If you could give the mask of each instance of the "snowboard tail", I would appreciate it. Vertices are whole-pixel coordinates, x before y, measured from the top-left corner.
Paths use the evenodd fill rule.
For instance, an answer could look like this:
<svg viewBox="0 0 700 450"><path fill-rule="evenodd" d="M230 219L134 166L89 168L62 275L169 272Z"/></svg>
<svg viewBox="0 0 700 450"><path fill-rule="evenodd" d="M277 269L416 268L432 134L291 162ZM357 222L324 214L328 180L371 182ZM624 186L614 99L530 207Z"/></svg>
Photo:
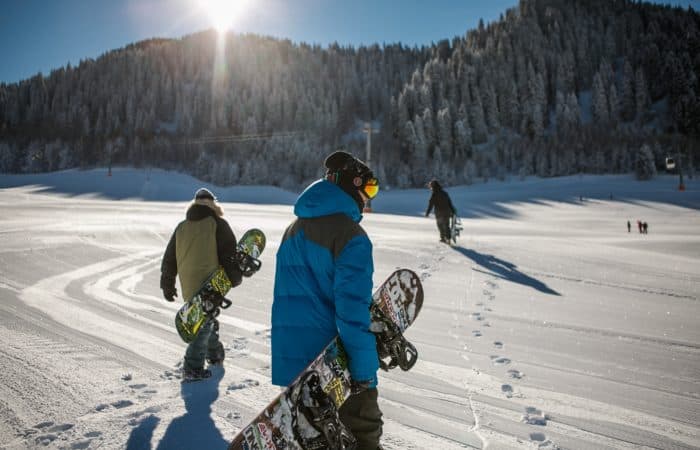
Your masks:
<svg viewBox="0 0 700 450"><path fill-rule="evenodd" d="M340 338L336 336L295 380L237 435L229 446L229 450L251 450L258 449L273 450L350 449L355 447L355 439L338 417L338 410L352 393L353 381L349 371L348 358ZM388 370L397 366L408 371L417 360L417 351L403 336L403 332L414 322L423 305L423 289L418 275L407 269L401 269L394 272L373 294L370 315L372 322L370 330L375 334L381 369Z"/></svg>
<svg viewBox="0 0 700 450"><path fill-rule="evenodd" d="M204 323L210 318L214 318L219 315L221 309L226 309L233 303L224 297L233 286L223 267L219 266L207 279L197 291L194 296L181 307L175 316L175 325L179 335L184 342L189 343L195 339ZM241 270L243 276L249 277L260 269L261 263L258 258L265 248L266 240L264 233L258 229L252 229L245 232L239 241L233 258Z"/></svg>
<svg viewBox="0 0 700 450"><path fill-rule="evenodd" d="M450 238L452 242L456 244L458 235L459 237L463 229L460 218L455 214L451 216L450 225Z"/></svg>

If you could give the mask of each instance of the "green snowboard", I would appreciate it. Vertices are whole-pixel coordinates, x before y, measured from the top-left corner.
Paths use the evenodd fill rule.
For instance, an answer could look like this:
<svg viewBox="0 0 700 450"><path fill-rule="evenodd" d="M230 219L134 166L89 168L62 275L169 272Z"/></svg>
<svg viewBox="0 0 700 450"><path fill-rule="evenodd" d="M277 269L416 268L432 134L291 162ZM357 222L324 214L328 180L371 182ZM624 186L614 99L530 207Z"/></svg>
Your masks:
<svg viewBox="0 0 700 450"><path fill-rule="evenodd" d="M224 309L231 305L231 301L225 298L232 285L224 269L220 266L211 274L198 290L195 295L180 308L175 317L175 323L177 331L184 342L189 343L193 341L208 317L218 315L220 307ZM238 243L235 258L244 276L250 276L259 270L261 264L258 258L265 248L266 240L264 233L258 229L250 229L244 233Z"/></svg>

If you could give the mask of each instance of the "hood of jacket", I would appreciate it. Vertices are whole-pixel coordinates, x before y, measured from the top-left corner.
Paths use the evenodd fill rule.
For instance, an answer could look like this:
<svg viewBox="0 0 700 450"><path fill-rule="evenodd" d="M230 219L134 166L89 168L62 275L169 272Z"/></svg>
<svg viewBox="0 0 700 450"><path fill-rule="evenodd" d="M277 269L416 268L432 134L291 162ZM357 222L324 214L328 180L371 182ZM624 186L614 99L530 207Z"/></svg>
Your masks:
<svg viewBox="0 0 700 450"><path fill-rule="evenodd" d="M297 217L302 218L312 218L325 216L342 213L348 216L358 224L362 219L362 215L355 200L338 186L324 179L320 179L307 187L300 195L295 203L294 212Z"/></svg>
<svg viewBox="0 0 700 450"><path fill-rule="evenodd" d="M217 216L216 212L208 206L202 204L194 203L187 209L186 215L186 219L192 221L198 221L203 219L207 217L211 217L216 218Z"/></svg>

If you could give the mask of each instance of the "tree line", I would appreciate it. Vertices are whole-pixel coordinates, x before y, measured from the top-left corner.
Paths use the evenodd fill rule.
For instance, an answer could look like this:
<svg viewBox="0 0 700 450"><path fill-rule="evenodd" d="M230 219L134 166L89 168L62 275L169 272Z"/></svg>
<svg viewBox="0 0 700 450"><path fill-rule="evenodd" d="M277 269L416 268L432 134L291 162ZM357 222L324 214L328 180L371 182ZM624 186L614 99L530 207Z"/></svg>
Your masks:
<svg viewBox="0 0 700 450"><path fill-rule="evenodd" d="M634 171L643 177L660 167L666 155L679 155L688 169L700 153L700 16L696 11L625 0L521 0L518 6L503 13L500 19L459 36L420 47L389 44L355 47L334 44L324 47L254 35L227 34L223 39L211 30L177 39L151 39L127 47L15 83L0 85L0 172L34 172L116 165L159 167L187 172L218 185L271 184L294 190L318 176L321 159L340 145L362 157L365 145L364 124L369 121L380 131L373 138L373 167L385 184L400 187L420 186L434 176L448 185L513 175L559 176L575 173L622 173Z"/></svg>

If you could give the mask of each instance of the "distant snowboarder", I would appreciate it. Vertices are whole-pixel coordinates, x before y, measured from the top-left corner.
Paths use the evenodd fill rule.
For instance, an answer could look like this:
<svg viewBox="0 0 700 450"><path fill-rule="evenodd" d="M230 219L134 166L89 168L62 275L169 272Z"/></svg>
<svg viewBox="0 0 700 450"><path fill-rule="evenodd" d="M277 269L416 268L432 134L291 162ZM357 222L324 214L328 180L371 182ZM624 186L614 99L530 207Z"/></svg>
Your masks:
<svg viewBox="0 0 700 450"><path fill-rule="evenodd" d="M628 233L632 232L631 231L631 224L629 220L627 222Z"/></svg>
<svg viewBox="0 0 700 450"><path fill-rule="evenodd" d="M439 183L435 178L429 182L428 186L432 191L428 206L425 215L427 218L434 207L437 227L440 234L440 241L446 243L450 243L450 218L457 213L448 194L444 191Z"/></svg>
<svg viewBox="0 0 700 450"><path fill-rule="evenodd" d="M174 279L179 276L184 301L191 299L200 287L219 266L223 267L233 287L241 283L242 273L234 258L237 243L236 238L227 221L222 218L223 210L209 190L202 188L196 191L194 199L186 211L186 220L178 224L167 246L162 261L160 286L167 301L172 302L177 295ZM188 346L185 354L183 368L183 381L193 381L210 377L212 372L204 367L205 358L211 365L223 363L225 354L223 346L219 340L219 324L213 315L201 327L197 336Z"/></svg>

